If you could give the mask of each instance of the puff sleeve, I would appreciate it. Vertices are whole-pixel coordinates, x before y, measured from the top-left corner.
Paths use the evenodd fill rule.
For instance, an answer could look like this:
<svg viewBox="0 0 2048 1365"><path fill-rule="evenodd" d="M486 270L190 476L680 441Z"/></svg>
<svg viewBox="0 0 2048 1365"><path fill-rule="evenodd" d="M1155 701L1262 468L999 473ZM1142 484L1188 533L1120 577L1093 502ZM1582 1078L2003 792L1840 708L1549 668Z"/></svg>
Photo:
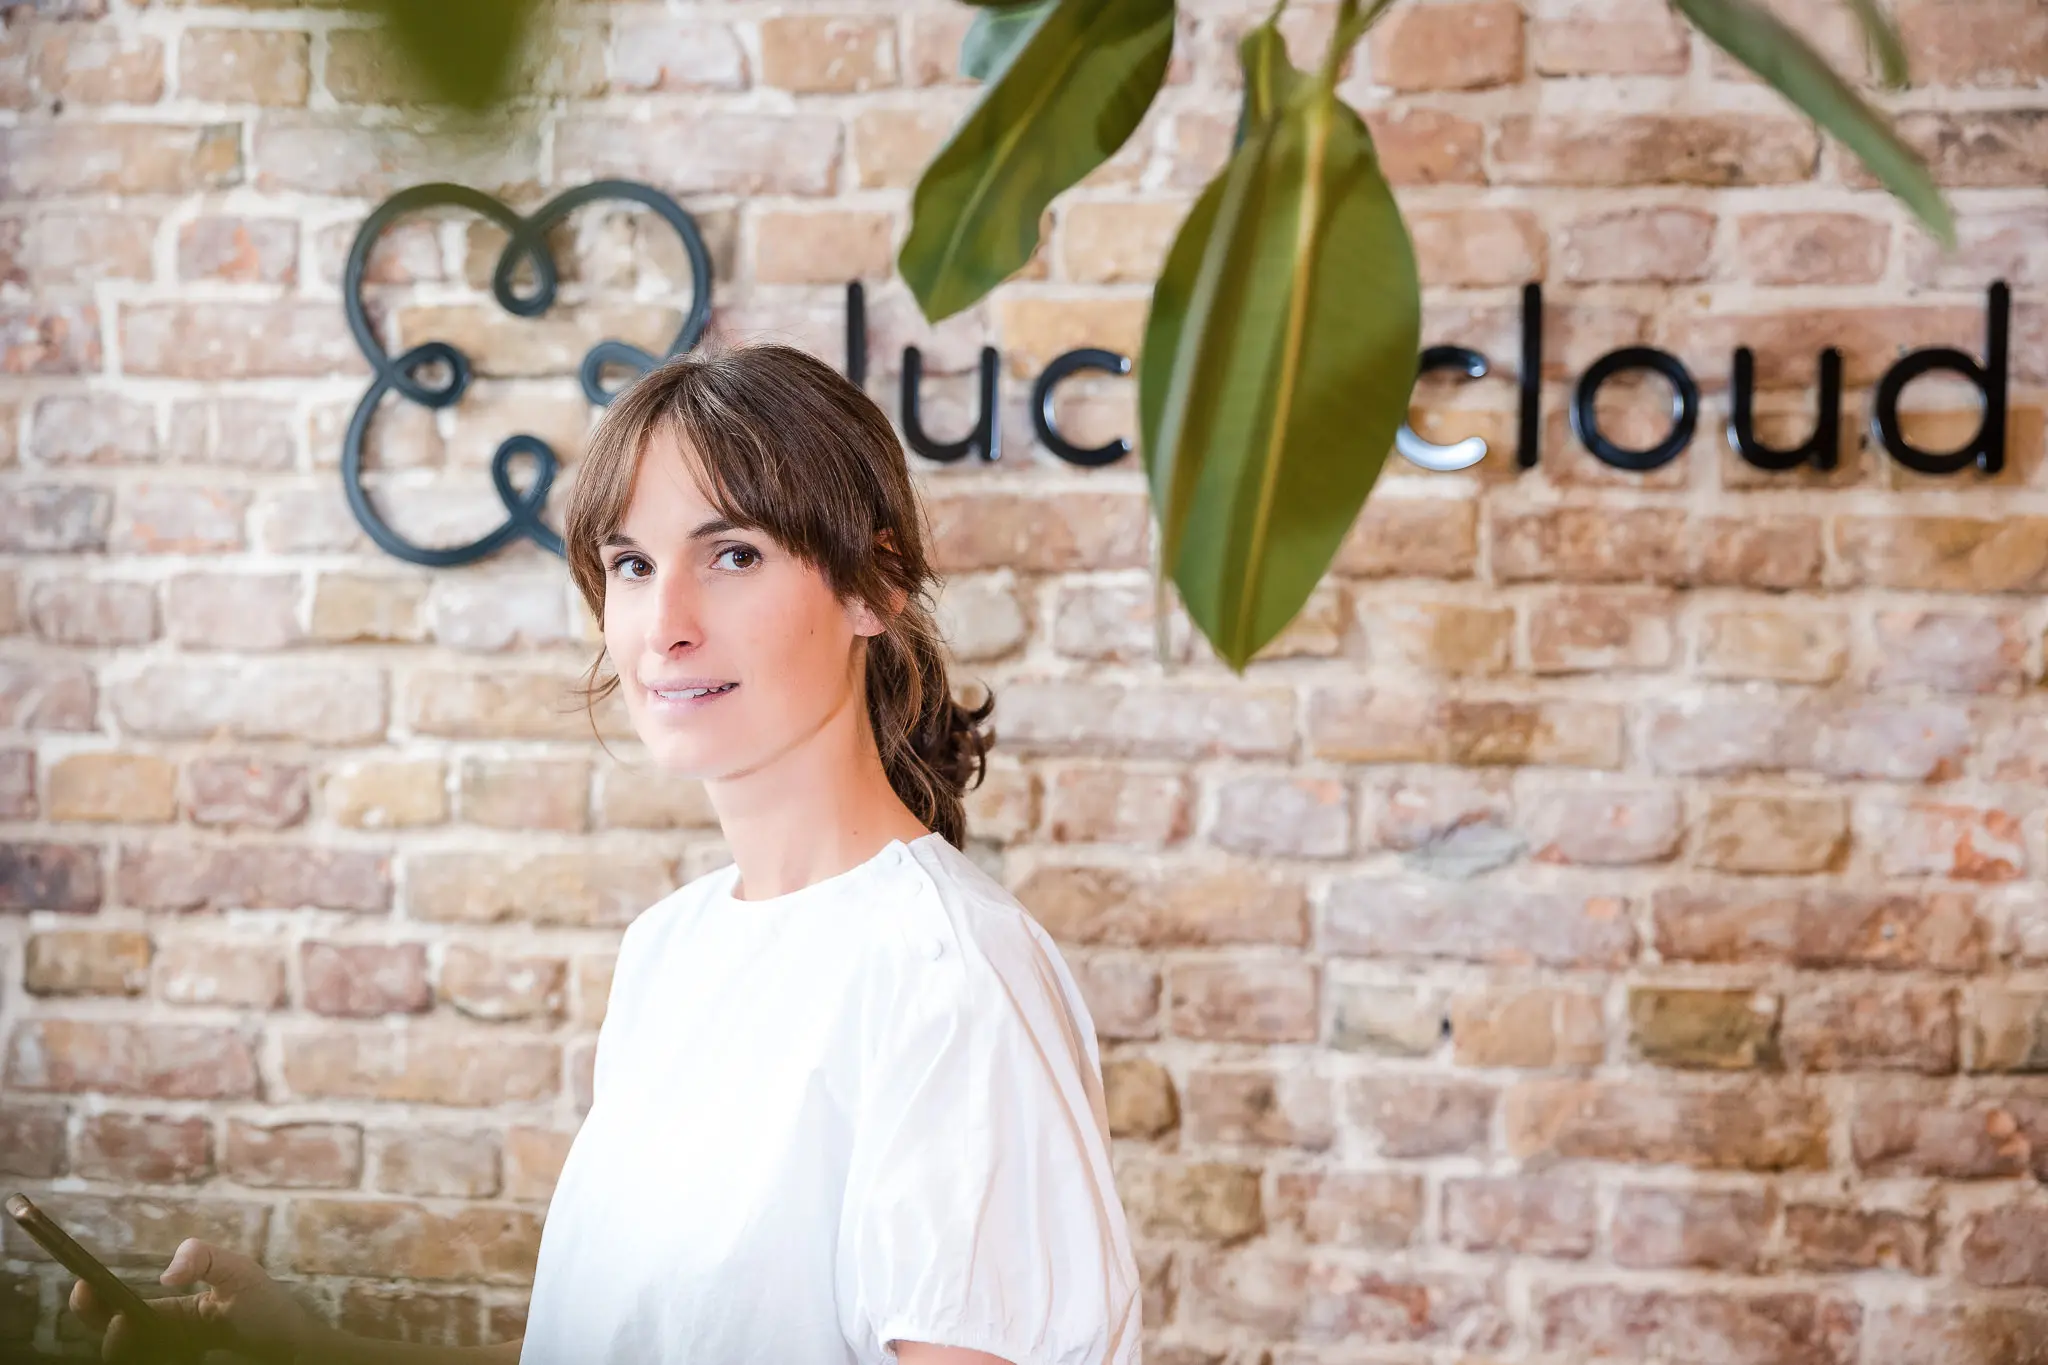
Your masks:
<svg viewBox="0 0 2048 1365"><path fill-rule="evenodd" d="M1114 1185L1098 1061L1086 1011L1054 949L1020 933L1013 951L986 955L954 943L920 980L916 1004L882 1032L856 1111L836 1269L843 1330L864 1363L894 1360L894 1341L913 1340L985 1351L1020 1365L1135 1365L1139 1358L1139 1289L1123 1211Z"/></svg>

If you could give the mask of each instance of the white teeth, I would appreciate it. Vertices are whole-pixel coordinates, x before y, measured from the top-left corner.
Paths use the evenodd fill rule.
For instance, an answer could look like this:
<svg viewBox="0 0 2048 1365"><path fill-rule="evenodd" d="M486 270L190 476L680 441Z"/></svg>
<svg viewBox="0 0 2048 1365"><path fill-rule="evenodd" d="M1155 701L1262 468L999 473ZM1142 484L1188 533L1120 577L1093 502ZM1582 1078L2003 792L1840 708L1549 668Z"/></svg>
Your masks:
<svg viewBox="0 0 2048 1365"><path fill-rule="evenodd" d="M712 694L718 694L730 690L735 684L728 683L714 688L698 688L679 691L655 691L655 695L664 699L674 700L681 699L692 699Z"/></svg>

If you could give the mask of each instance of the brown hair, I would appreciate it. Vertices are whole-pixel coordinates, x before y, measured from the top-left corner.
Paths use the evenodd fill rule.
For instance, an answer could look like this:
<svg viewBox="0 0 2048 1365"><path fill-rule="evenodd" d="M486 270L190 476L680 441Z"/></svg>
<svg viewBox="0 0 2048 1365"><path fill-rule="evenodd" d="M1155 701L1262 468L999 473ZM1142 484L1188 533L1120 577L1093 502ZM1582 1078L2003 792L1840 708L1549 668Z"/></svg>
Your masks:
<svg viewBox="0 0 2048 1365"><path fill-rule="evenodd" d="M921 511L900 444L884 412L859 388L819 359L789 346L763 344L670 359L617 395L595 428L583 457L566 516L564 540L571 575L597 620L603 617L605 577L599 548L623 519L648 437L664 427L695 453L706 498L731 522L764 532L820 572L842 601L862 601L886 620L885 631L867 639L864 690L869 724L891 787L922 823L958 846L965 840L964 792L984 775L992 696L971 709L954 700L930 601L936 577L928 560ZM585 700L592 705L618 686L616 673L598 682L603 653L586 674Z"/></svg>

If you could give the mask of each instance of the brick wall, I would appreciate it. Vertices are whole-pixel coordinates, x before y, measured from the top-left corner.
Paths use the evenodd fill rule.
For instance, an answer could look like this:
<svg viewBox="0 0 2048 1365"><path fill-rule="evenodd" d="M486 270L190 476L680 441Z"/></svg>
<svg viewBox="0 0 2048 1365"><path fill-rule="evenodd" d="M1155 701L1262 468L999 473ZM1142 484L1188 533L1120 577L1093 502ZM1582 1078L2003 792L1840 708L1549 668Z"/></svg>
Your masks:
<svg viewBox="0 0 2048 1365"><path fill-rule="evenodd" d="M1230 44L1263 4L1197 0L1156 115L1116 159L1056 207L1043 256L985 306L932 332L888 274L913 175L966 97L948 78L964 11L943 5L577 5L538 76L547 96L484 135L408 133L375 40L339 10L47 0L0 31L0 724L0 1169L147 1277L189 1232L258 1253L358 1330L474 1342L517 1332L550 1181L579 1118L619 927L720 852L701 793L647 771L614 711L601 749L565 690L594 649L559 562L528 544L471 569L421 571L378 552L354 526L336 475L341 432L367 376L341 320L338 266L361 216L394 188L449 177L535 205L551 190L618 173L664 186L701 218L717 263L718 332L787 337L839 359L843 281L869 280L875 389L891 409L901 347L925 348L930 429L964 430L983 341L1008 357L1002 464L925 468L957 653L998 691L1001 756L975 807L978 846L1066 947L1102 1030L1120 1177L1146 1271L1151 1361L1505 1361L1646 1356L1755 1365L2009 1365L2048 1339L2048 861L2044 399L2048 397L2048 9L2036 0L1899 0L1924 86L1896 101L1959 208L1964 249L1947 261L1830 145L1647 0L1407 2L1356 58L1345 89L1371 116L1429 284L1429 338L1484 348L1497 377L1421 390L1417 427L1500 447L1467 475L1393 468L1297 629L1239 680L1191 644L1171 669L1152 661L1140 474L1075 469L1030 446L1028 379L1070 345L1134 349L1162 245L1227 148L1236 91ZM660 344L678 318L682 255L652 220L592 210L561 236L565 305L543 323L510 320L482 292L502 236L457 217L407 225L373 259L372 309L392 341L457 340L481 371L459 411L387 406L368 452L379 504L404 535L446 544L496 524L486 467L504 434L534 430L571 453L588 414L568 374L600 336ZM2002 275L2016 290L2010 464L1997 479L1912 477L1860 440L1871 382L1902 346L1981 346L1983 288ZM1651 475L1615 472L1578 448L1562 415L1572 379L1601 352L1638 340L1675 350L1709 388L1699 438ZM1850 436L1834 473L1762 474L1722 441L1730 350L1757 348L1765 411L1802 436L1816 350L1846 352ZM1518 288L1537 278L1550 300L1542 462L1513 466ZM55 1277L8 1231L0 1336L74 1340ZM1131 429L1128 383L1080 379L1062 389L1062 422L1085 445ZM1934 447L1968 436L1968 395L1916 386L1912 429ZM1664 394L1615 386L1602 416L1617 434L1654 441ZM1788 7L1842 61L1860 60L1843 7L1810 0ZM1300 5L1295 38L1318 41L1331 6Z"/></svg>

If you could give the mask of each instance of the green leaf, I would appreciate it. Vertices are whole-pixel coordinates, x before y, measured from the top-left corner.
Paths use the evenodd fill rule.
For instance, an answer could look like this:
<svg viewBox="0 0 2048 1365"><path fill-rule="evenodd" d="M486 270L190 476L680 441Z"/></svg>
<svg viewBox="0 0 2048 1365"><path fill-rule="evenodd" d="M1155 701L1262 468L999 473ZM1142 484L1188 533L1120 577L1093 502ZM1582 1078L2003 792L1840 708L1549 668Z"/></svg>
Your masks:
<svg viewBox="0 0 2048 1365"><path fill-rule="evenodd" d="M1892 20L1883 7L1882 0L1846 0L1863 29L1867 43L1877 60L1883 84L1894 89L1905 88L1909 79L1907 57L1901 38Z"/></svg>
<svg viewBox="0 0 2048 1365"><path fill-rule="evenodd" d="M1363 27L1355 0L1345 1L1332 47L1314 79L1273 63L1272 34L1254 30L1240 45L1251 109L1245 141L1194 207L1169 253L1155 290L1140 367L1139 416L1145 462L1160 526L1160 570L1177 584L1190 615L1224 660L1239 670L1292 620L1325 572L1375 481L1407 408L1420 346L1420 295L1412 246L1363 121L1334 94L1346 33L1354 40ZM1287 90L1268 119L1255 85Z"/></svg>
<svg viewBox="0 0 2048 1365"><path fill-rule="evenodd" d="M1253 127L1269 121L1288 100L1299 92L1308 78L1290 62L1284 40L1276 27L1287 0L1279 0L1265 22L1249 31L1240 41L1240 60L1244 74L1244 92L1233 148L1241 147Z"/></svg>
<svg viewBox="0 0 2048 1365"><path fill-rule="evenodd" d="M982 7L977 10L963 39L959 63L960 74L972 80L988 81L1001 74L1058 0L1024 0L1024 2Z"/></svg>
<svg viewBox="0 0 2048 1365"><path fill-rule="evenodd" d="M1850 148L1865 166L1946 245L1954 246L1955 230L1949 207L1921 159L1898 136L1884 116L1865 102L1802 37L1752 0L1672 0L1675 5L1713 41L1738 59Z"/></svg>
<svg viewBox="0 0 2048 1365"><path fill-rule="evenodd" d="M1174 0L1059 0L923 173L913 197L911 226L898 257L899 269L929 321L936 322L972 305L1028 261L1037 244L1041 216L1051 200L1109 158L1135 130L1163 81L1173 40Z"/></svg>
<svg viewBox="0 0 2048 1365"><path fill-rule="evenodd" d="M473 111L485 110L512 91L521 52L528 46L540 0L347 0L352 9L382 18L396 46L422 82L425 99Z"/></svg>

